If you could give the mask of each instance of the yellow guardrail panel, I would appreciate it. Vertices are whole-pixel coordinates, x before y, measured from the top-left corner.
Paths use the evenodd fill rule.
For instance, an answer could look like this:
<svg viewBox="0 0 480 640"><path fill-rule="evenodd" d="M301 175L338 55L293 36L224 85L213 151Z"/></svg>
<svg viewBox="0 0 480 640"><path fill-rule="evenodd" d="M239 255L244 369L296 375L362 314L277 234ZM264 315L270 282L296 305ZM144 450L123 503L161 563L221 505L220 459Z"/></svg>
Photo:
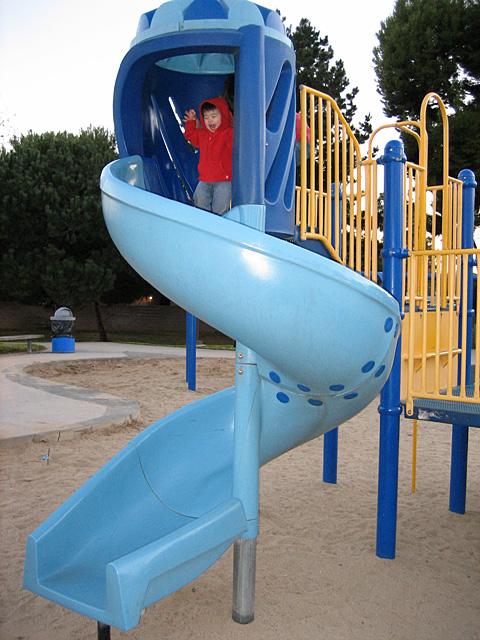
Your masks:
<svg viewBox="0 0 480 640"><path fill-rule="evenodd" d="M377 275L377 249L378 233L376 197L371 197L371 186L376 186L376 175L371 166L362 165L360 146L353 132L333 99L326 94L304 86L301 89L301 124L300 186L297 190L297 220L301 239L317 239L331 247L339 261L353 269L375 279ZM310 131L310 156L307 150L307 126ZM365 186L368 181L368 192Z"/></svg>
<svg viewBox="0 0 480 640"><path fill-rule="evenodd" d="M472 311L476 320L480 296L479 287L473 303L473 309L469 309L467 304L469 260L474 258L479 261L480 249L443 249L435 250L412 251L408 260L409 286L408 328L406 332L407 341L402 350L404 360L407 364L406 405L407 415L412 415L414 398L422 398L467 403L479 403L479 376L480 364L476 362L471 389L467 389L467 324ZM476 322L474 343L480 339L480 324ZM418 282L423 294L418 295Z"/></svg>

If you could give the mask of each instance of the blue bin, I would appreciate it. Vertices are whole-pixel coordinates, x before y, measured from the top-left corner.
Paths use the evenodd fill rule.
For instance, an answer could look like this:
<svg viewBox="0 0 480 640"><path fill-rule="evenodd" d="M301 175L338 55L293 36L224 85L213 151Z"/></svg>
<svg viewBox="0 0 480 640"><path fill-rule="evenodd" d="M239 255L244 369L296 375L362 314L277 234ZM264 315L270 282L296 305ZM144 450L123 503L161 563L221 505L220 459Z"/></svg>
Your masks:
<svg viewBox="0 0 480 640"><path fill-rule="evenodd" d="M57 353L71 353L75 351L75 339L74 335L75 323L75 318L71 310L66 307L61 307L55 311L54 315L50 317L52 333L52 352Z"/></svg>

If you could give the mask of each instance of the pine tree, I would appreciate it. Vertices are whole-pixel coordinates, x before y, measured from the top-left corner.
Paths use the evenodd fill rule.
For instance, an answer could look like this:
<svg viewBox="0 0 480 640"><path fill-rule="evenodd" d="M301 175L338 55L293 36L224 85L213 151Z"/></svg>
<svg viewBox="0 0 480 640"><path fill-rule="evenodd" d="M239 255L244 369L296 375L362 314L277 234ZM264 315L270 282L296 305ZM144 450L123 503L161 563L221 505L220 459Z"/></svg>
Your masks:
<svg viewBox="0 0 480 640"><path fill-rule="evenodd" d="M355 99L359 91L357 87L349 88L350 83L342 60L334 60L335 55L327 36L322 37L319 31L313 27L308 19L302 18L294 31L291 26L286 31L293 43L296 55L297 91L297 109L299 109L299 89L302 84L324 93L330 95L336 102L360 143L366 141L373 130L370 123L371 117L368 113L357 127L354 123L354 118L357 111Z"/></svg>
<svg viewBox="0 0 480 640"><path fill-rule="evenodd" d="M373 50L375 68L378 81L378 90L381 95L385 114L399 120L419 120L422 100L427 93L435 92L442 98L449 114L450 142L450 175L457 176L461 169L468 168L474 171L478 178L480 170L480 49L478 45L478 34L480 30L480 5L477 0L397 0L392 14L383 22L377 36L379 44ZM432 104L428 111L429 131L429 170L430 184L440 184L442 175L442 128L439 108ZM416 162L418 156L418 146L411 136L404 134L403 138L408 158ZM477 187L477 209L480 204L480 191Z"/></svg>

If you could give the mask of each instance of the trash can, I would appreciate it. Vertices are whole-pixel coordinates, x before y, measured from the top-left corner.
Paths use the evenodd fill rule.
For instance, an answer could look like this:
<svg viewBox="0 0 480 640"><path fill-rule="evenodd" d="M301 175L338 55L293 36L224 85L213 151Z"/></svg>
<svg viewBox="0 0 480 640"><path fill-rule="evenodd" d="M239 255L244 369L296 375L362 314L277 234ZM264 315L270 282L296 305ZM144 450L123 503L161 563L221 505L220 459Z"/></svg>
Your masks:
<svg viewBox="0 0 480 640"><path fill-rule="evenodd" d="M66 307L60 307L55 311L54 315L50 317L51 322L52 340L52 352L57 353L71 353L75 351L75 343L74 332L75 318L71 310Z"/></svg>

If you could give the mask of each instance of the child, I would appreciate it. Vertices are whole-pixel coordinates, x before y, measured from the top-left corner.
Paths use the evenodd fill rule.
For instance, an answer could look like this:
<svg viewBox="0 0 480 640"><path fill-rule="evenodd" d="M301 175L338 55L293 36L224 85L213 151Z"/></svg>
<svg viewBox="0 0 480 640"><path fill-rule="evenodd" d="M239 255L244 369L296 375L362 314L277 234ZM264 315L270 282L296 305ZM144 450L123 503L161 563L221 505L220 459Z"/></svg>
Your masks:
<svg viewBox="0 0 480 640"><path fill-rule="evenodd" d="M217 97L201 103L200 108L200 121L197 117L194 109L187 110L184 117L185 127L185 138L201 151L198 167L199 173L199 182L194 193L194 203L196 207L222 215L230 209L232 164L233 137L232 116L229 110L227 101L223 98Z"/></svg>
<svg viewBox="0 0 480 640"><path fill-rule="evenodd" d="M296 143L295 147L296 159L296 166L300 166L301 162L301 113L296 113ZM308 124L306 126L306 136L307 144L306 148L307 152L306 157L309 158L310 156L310 139L311 133Z"/></svg>

